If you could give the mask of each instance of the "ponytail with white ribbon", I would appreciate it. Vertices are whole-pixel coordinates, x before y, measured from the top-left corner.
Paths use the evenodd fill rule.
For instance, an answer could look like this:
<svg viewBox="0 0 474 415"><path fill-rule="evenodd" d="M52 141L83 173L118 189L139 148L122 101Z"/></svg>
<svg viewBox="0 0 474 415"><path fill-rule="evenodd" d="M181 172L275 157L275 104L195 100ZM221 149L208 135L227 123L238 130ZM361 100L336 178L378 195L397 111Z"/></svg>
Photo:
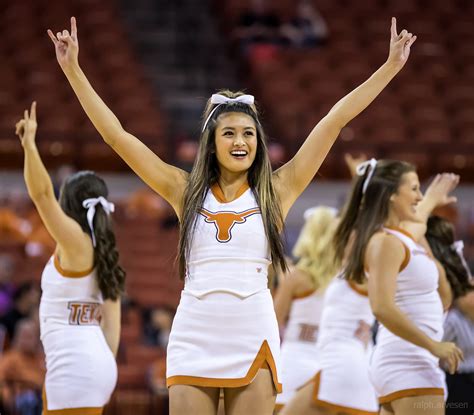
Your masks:
<svg viewBox="0 0 474 415"><path fill-rule="evenodd" d="M250 106L254 104L254 95L242 95L235 98L230 98L220 94L213 94L210 99L211 104L218 104L210 113L206 119L203 125L202 132L206 129L208 123L212 116L219 107L224 104L239 103L245 104Z"/></svg>
<svg viewBox="0 0 474 415"><path fill-rule="evenodd" d="M87 214L87 219L89 227L91 231L92 240L94 248L96 245L96 241L93 224L93 220L95 215L96 209L96 204L100 204L108 216L114 211L115 207L113 203L107 201L102 195L97 198L89 198L84 200L82 204L84 208L88 209Z"/></svg>
<svg viewBox="0 0 474 415"><path fill-rule="evenodd" d="M373 158L371 159L359 164L356 169L356 173L358 176L362 176L366 174L366 173L368 169L368 172L363 184L362 190L362 194L366 194L365 193L375 171L377 164L377 160Z"/></svg>
<svg viewBox="0 0 474 415"><path fill-rule="evenodd" d="M463 240L459 240L454 242L451 246L452 249L455 250L461 261L463 265L466 270L469 279L472 279L472 275L469 267L463 253L464 245Z"/></svg>

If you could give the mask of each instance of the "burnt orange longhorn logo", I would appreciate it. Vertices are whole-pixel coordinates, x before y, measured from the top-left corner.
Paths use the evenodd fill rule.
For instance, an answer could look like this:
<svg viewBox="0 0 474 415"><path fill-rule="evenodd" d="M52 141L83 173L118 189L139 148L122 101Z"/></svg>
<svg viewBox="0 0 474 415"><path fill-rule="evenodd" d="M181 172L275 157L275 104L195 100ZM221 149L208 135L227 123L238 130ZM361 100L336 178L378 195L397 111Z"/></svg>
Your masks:
<svg viewBox="0 0 474 415"><path fill-rule="evenodd" d="M235 224L245 223L248 217L260 213L260 208L255 208L249 209L242 212L225 211L219 212L212 212L202 207L199 212L205 218L205 222L214 224L217 231L216 238L219 242L224 243L229 242L232 238L231 231Z"/></svg>

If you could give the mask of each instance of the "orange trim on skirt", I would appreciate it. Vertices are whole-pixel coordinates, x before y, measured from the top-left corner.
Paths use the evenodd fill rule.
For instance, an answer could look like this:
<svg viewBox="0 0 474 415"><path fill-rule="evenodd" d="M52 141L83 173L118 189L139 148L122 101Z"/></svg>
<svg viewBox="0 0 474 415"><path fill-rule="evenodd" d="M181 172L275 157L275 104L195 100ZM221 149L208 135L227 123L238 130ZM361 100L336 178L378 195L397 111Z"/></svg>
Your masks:
<svg viewBox="0 0 474 415"><path fill-rule="evenodd" d="M319 388L320 386L321 371L319 371L313 379L315 384L313 394L313 403L318 406L332 410L336 412L343 412L352 415L376 415L379 413L377 412L366 411L358 409L334 404L318 399Z"/></svg>
<svg viewBox="0 0 474 415"><path fill-rule="evenodd" d="M47 401L45 387L43 387L42 397L43 399L43 410L42 415L102 415L104 407L95 407L73 408L69 408L54 410L47 410Z"/></svg>
<svg viewBox="0 0 474 415"><path fill-rule="evenodd" d="M265 368L267 365L271 372L274 385L277 393L282 393L282 384L278 381L278 377L275 363L268 342L264 340L261 347L258 352L246 375L241 378L211 378L192 376L178 375L167 378L167 387L170 387L174 385L189 385L205 387L220 387L224 388L228 387L232 388L245 386L251 383L260 368Z"/></svg>
<svg viewBox="0 0 474 415"><path fill-rule="evenodd" d="M382 404L388 403L393 401L399 399L406 397L418 396L431 395L439 395L444 396L444 388L413 388L411 389L406 389L394 392L379 398L379 403Z"/></svg>

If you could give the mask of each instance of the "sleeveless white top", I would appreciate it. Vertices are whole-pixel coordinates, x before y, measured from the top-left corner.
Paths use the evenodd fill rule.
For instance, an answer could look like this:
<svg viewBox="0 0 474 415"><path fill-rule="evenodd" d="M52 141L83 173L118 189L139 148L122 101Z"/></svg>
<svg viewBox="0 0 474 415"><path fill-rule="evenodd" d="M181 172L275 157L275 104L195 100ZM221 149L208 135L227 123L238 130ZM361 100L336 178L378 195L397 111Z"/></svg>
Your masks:
<svg viewBox="0 0 474 415"><path fill-rule="evenodd" d="M324 294L322 294L320 290L317 290L308 295L294 298L292 302L288 320L285 330L284 339L284 343L289 342L316 343L319 330L319 324L323 307Z"/></svg>
<svg viewBox="0 0 474 415"><path fill-rule="evenodd" d="M46 335L52 331L83 326L96 326L100 329L101 312L103 301L102 295L98 286L96 276L95 270L87 271L82 273L74 272L70 272L62 270L56 256L50 258L44 269L41 280L42 295L40 305L39 315L40 319L41 339L43 340Z"/></svg>
<svg viewBox="0 0 474 415"><path fill-rule="evenodd" d="M208 190L202 206L196 219L196 227L194 231L187 263L187 272L184 291L198 297L218 291L231 293L242 297L246 297L268 288L267 276L269 263L271 264L269 246L263 224L261 213L252 191L248 188L234 200L230 202L225 202L219 192L218 186L214 186L212 190Z"/></svg>
<svg viewBox="0 0 474 415"><path fill-rule="evenodd" d="M441 341L443 334L443 306L438 292L439 274L438 270L434 261L425 249L404 232L384 227L384 231L398 238L405 246L407 250L407 257L406 265L400 272L397 277L397 284L395 296L395 302L402 312L406 314L411 321L420 329L433 339L437 341ZM388 330L381 324L377 336L377 343L384 344L388 343L396 336Z"/></svg>
<svg viewBox="0 0 474 415"><path fill-rule="evenodd" d="M321 318L320 327L320 333L318 341L318 347L322 347L331 344L335 341L352 340L361 326L371 327L375 320L371 310L367 294L362 292L354 285L337 275L328 286L325 293L324 306Z"/></svg>

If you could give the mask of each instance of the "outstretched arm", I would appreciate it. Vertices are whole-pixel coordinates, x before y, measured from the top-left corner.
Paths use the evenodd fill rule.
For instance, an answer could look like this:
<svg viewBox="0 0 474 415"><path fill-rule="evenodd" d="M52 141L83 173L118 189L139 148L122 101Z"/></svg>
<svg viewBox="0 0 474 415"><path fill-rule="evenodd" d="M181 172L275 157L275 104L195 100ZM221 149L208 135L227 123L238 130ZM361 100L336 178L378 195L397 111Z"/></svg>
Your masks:
<svg viewBox="0 0 474 415"><path fill-rule="evenodd" d="M367 107L381 92L402 68L408 59L411 46L417 38L405 30L397 35L396 19L392 18L389 58L369 79L353 91L340 100L318 124L313 129L295 156L290 161L275 172L275 183L282 202L283 211L285 215L293 203L311 181L331 148L343 127Z"/></svg>
<svg viewBox="0 0 474 415"><path fill-rule="evenodd" d="M54 35L50 29L48 34L55 46L57 60L87 115L107 144L153 189L169 202L179 215L182 196L186 185L187 173L180 169L165 163L137 138L124 130L120 122L95 91L80 67L78 60L79 47L76 20L72 16L71 21L71 34L67 29Z"/></svg>
<svg viewBox="0 0 474 415"><path fill-rule="evenodd" d="M33 102L30 112L25 109L24 116L16 125L16 133L20 138L24 151L25 156L24 163L24 175L25 181L29 195L36 207L45 226L50 234L59 246L66 252L72 252L85 250L91 243L89 238L82 238L83 232L78 223L64 213L55 197L51 180L49 175L42 161L37 148L35 140L37 127L36 116L36 102ZM85 245L83 248L81 244Z"/></svg>

